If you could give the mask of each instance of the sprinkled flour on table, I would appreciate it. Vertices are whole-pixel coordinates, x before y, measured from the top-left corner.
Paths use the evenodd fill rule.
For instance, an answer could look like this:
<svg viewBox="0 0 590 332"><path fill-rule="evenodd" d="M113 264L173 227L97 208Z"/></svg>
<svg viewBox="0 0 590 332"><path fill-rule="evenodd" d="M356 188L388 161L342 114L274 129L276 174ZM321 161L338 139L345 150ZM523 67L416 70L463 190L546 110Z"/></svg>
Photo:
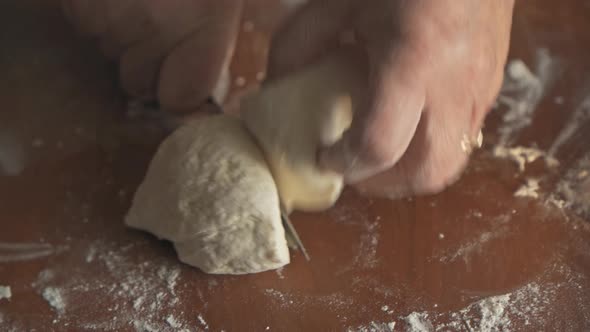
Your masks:
<svg viewBox="0 0 590 332"><path fill-rule="evenodd" d="M510 293L486 297L474 302L459 310L442 312L432 311L416 311L404 316L394 316L384 322L370 322L361 326L348 328L347 331L362 332L373 332L392 331L387 328L387 324L397 323L404 325L399 331L420 332L441 332L445 331L468 332L476 331L481 332L496 332L511 331L524 326L526 330L536 331L545 329L548 323L556 320L552 308L557 299L565 296L575 303L581 306L580 310L585 313L590 310L587 306L584 293L580 291L587 281L585 275L578 273L566 266L561 266L555 271L564 277L566 281L560 283L546 282L532 282ZM565 317L566 322L570 319L579 321L580 317ZM582 319L590 319L590 315L586 314ZM565 330L573 330L566 325Z"/></svg>
<svg viewBox="0 0 590 332"><path fill-rule="evenodd" d="M209 329L209 327L207 323L201 314L199 314L197 318L202 327L207 330Z"/></svg>
<svg viewBox="0 0 590 332"><path fill-rule="evenodd" d="M543 158L547 166L552 168L558 166L559 162L554 158L548 156L545 152L540 150L536 148L519 146L509 148L501 145L494 147L493 153L494 157L504 159L508 159L516 163L520 172L524 172L526 168L526 165L535 161L540 158Z"/></svg>
<svg viewBox="0 0 590 332"><path fill-rule="evenodd" d="M506 75L498 100L498 104L503 105L507 107L507 111L503 116L503 123L499 129L499 146L510 146L524 128L528 127L532 123L534 114L545 92L555 79L558 68L558 61L550 55L546 49L539 49L536 53L534 71L530 70L523 61L518 59L510 61L507 66Z"/></svg>
<svg viewBox="0 0 590 332"><path fill-rule="evenodd" d="M181 288L179 287L182 277L181 265L167 258L156 258L152 255L142 260L137 260L136 255L129 254L131 250L143 250L143 246L153 245L151 241L143 241L122 245L97 240L88 246L79 255L80 263L91 263L96 267L92 270L83 268L73 270L65 268L58 264L40 272L36 280L32 285L51 307L57 316L54 320L65 326L73 326L81 330L114 331L133 329L137 331L202 331L208 329L204 315L198 311L186 311L180 302ZM199 290L199 297L190 300L206 309L207 304L203 292L212 292L219 282L209 282L210 287ZM91 309L98 306L103 308L100 314Z"/></svg>
<svg viewBox="0 0 590 332"><path fill-rule="evenodd" d="M539 183L539 179L534 179L528 178L530 179L527 179L525 184L518 188L517 190L514 194L514 196L519 197L523 197L538 198L539 196L538 190L540 189Z"/></svg>
<svg viewBox="0 0 590 332"><path fill-rule="evenodd" d="M0 284L0 300L5 299L11 299L12 295L11 288L10 286L1 286Z"/></svg>
<svg viewBox="0 0 590 332"><path fill-rule="evenodd" d="M43 289L42 293L42 297L47 301L54 311L56 311L60 316L64 314L66 307L66 303L60 289L53 287L48 287Z"/></svg>
<svg viewBox="0 0 590 332"><path fill-rule="evenodd" d="M428 332L433 331L433 327L428 318L428 313L423 313L414 312L404 318L408 328L408 332Z"/></svg>

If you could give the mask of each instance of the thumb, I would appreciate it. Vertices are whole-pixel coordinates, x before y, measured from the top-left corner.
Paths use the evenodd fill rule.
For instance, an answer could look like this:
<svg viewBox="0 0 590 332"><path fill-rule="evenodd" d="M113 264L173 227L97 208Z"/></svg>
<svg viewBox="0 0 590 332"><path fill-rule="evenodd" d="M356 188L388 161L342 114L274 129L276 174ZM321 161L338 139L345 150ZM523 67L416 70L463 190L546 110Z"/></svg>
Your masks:
<svg viewBox="0 0 590 332"><path fill-rule="evenodd" d="M369 88L364 103L365 107L355 110L355 115L350 129L343 135L342 139L331 146L319 150L319 164L328 169L342 173L345 177L346 182L351 183L357 182L390 168L400 159L408 147L418 125L425 102L425 92L418 74L414 69L412 57L395 54L389 56L387 61L378 61L374 58L370 59Z"/></svg>
<svg viewBox="0 0 590 332"><path fill-rule="evenodd" d="M297 70L301 67L311 63L322 55L337 47L337 37L349 19L352 0L325 0L323 1L310 1L288 19L272 38L268 62L267 77L271 79L282 76Z"/></svg>

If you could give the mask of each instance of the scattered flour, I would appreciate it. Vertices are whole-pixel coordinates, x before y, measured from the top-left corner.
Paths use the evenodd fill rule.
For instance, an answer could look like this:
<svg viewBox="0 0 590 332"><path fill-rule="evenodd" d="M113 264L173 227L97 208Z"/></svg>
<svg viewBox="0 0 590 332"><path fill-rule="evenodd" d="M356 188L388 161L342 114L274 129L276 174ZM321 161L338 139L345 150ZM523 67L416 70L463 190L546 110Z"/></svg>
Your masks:
<svg viewBox="0 0 590 332"><path fill-rule="evenodd" d="M394 332L396 323L392 321L393 322L389 322L385 323L373 321L366 325L353 328L352 327L347 329L346 331L349 332Z"/></svg>
<svg viewBox="0 0 590 332"><path fill-rule="evenodd" d="M199 314L197 318L198 320L198 321L205 330L208 330L209 328L208 324L207 323L201 314Z"/></svg>
<svg viewBox="0 0 590 332"><path fill-rule="evenodd" d="M514 196L519 197L523 197L538 198L539 196L539 192L538 192L540 188L538 179L534 179L531 178L527 179L525 184L520 187L517 190L514 194Z"/></svg>
<svg viewBox="0 0 590 332"><path fill-rule="evenodd" d="M11 288L10 286L1 286L0 284L0 300L5 299L11 299L12 295Z"/></svg>
<svg viewBox="0 0 590 332"><path fill-rule="evenodd" d="M96 247L92 246L91 246L88 251L86 255L85 260L88 264L89 263L93 262L96 255Z"/></svg>
<svg viewBox="0 0 590 332"><path fill-rule="evenodd" d="M553 168L559 165L559 162L554 158L549 156L543 151L536 148L519 146L509 148L502 145L499 145L494 148L493 153L494 157L499 158L507 159L511 160L516 163L520 172L524 172L526 168L526 164L531 163L535 161L540 158L543 158L547 166Z"/></svg>
<svg viewBox="0 0 590 332"><path fill-rule="evenodd" d="M502 331L507 329L510 324L509 318L504 314L510 302L510 294L503 295L487 298L478 302L477 305L481 314L481 320L479 326L479 330L482 332Z"/></svg>
<svg viewBox="0 0 590 332"><path fill-rule="evenodd" d="M568 267L558 273L568 275L567 280L561 283L545 282L541 284L537 282L532 282L510 293L487 297L472 303L457 311L443 312L431 311L413 312L406 316L397 317L397 321L405 323L406 327L405 331L416 332L441 332L446 331L469 332L475 331L482 332L496 332L511 331L518 327L525 327L532 331L546 330L547 323L555 319L547 312L552 312L552 308L557 298L568 296L578 303L584 303L585 296L579 291L586 282L584 276L573 272ZM393 331L382 328L388 323L371 322L362 326L348 329L348 331ZM574 327L566 330L576 330ZM571 317L578 320L579 318Z"/></svg>
<svg viewBox="0 0 590 332"><path fill-rule="evenodd" d="M169 291L174 295L175 295L175 289L177 282L178 278L180 275L180 269L177 267L170 269L169 270L166 266L162 266L158 271L158 275L162 281L165 281Z"/></svg>
<svg viewBox="0 0 590 332"><path fill-rule="evenodd" d="M532 123L534 114L545 92L555 79L558 68L558 62L550 55L546 49L539 49L536 54L534 73L530 70L522 60L513 60L508 64L504 83L497 101L501 105L506 106L507 110L502 119L503 123L498 129L499 137L498 142L493 151L493 155L498 158L505 158L514 161L518 166L520 172L524 171L527 163L531 163L540 158L544 159L548 167L552 168L558 166L558 162L551 153L547 154L543 151L533 147L513 146L520 133Z"/></svg>
<svg viewBox="0 0 590 332"><path fill-rule="evenodd" d="M360 237L358 247L356 254L353 258L352 264L336 272L337 275L351 270L366 269L374 268L378 265L377 252L379 241L380 217L376 217L374 221L369 220L362 212L354 209L347 205L343 204L334 207L330 212L333 220L337 223L357 228L360 228Z"/></svg>
<svg viewBox="0 0 590 332"><path fill-rule="evenodd" d="M197 316L198 310L185 312L179 297L182 294L178 286L182 279L182 271L180 265L167 258L156 258L152 255L148 255L142 260L137 260L137 255L131 255L130 250L143 251L152 243L146 240L123 245L112 242L96 241L85 247L85 251L79 255L80 262L90 262L96 267L91 270L82 268L78 269L65 268L59 262L50 269L43 270L32 285L59 315L59 324L78 330L93 331L118 331L122 330L153 331L174 331L203 330L204 328ZM200 297L191 300L196 306L201 305L206 308L205 296L199 291ZM92 308L97 306L104 308L99 315ZM210 293L216 289L206 287L202 290ZM172 324L181 327L173 329Z"/></svg>
<svg viewBox="0 0 590 332"><path fill-rule="evenodd" d="M428 313L422 313L414 312L403 319L407 325L407 332L430 332L434 330L432 325L428 318Z"/></svg>
<svg viewBox="0 0 590 332"><path fill-rule="evenodd" d="M539 49L536 53L534 73L531 71L522 60L514 60L510 61L507 67L505 80L498 98L498 103L509 108L503 117L503 124L499 129L499 145L503 146L507 146L511 145L521 131L532 123L532 119L537 107L549 85L554 81L558 67L558 63L549 53L547 49Z"/></svg>
<svg viewBox="0 0 590 332"><path fill-rule="evenodd" d="M177 329L182 328L182 324L178 322L174 316L173 315L169 315L166 319L166 323L171 327Z"/></svg>
<svg viewBox="0 0 590 332"><path fill-rule="evenodd" d="M555 156L561 147L567 142L579 135L585 134L579 128L590 120L590 96L587 96L581 103L574 111L571 115L564 128L560 132L548 151L548 156Z"/></svg>
<svg viewBox="0 0 590 332"><path fill-rule="evenodd" d="M586 154L574 162L572 166L567 170L566 170L564 175L557 184L556 191L553 196L555 202L563 202L563 206L570 209L579 216L586 219L590 218L590 153L586 153Z"/></svg>
<svg viewBox="0 0 590 332"><path fill-rule="evenodd" d="M352 298L341 294L333 293L335 294L315 296L304 294L298 294L286 292L282 292L274 289L265 289L264 293L280 307L291 310L298 310L307 307L317 307L328 308L335 313L339 313L339 311L350 308L354 303Z"/></svg>
<svg viewBox="0 0 590 332"><path fill-rule="evenodd" d="M60 289L53 287L47 287L43 289L41 296L49 303L49 304L56 313L60 316L64 314L66 309L66 302L64 298Z"/></svg>
<svg viewBox="0 0 590 332"><path fill-rule="evenodd" d="M460 257L467 264L470 260L473 255L482 251L484 246L490 241L501 237L505 235L508 231L508 227L500 225L496 225L493 230L484 232L480 234L474 239L462 244L456 249L454 249L440 256L439 261L446 263L456 262Z"/></svg>

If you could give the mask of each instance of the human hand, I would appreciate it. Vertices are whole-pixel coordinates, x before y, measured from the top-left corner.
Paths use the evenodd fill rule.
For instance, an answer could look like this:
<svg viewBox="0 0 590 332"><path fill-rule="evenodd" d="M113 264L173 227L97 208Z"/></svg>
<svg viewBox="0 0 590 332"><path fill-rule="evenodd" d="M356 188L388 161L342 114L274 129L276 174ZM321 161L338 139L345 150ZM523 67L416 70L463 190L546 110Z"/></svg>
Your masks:
<svg viewBox="0 0 590 332"><path fill-rule="evenodd" d="M215 90L221 88L220 83L229 65L237 36L243 0L170 0L166 1L152 0L62 0L62 6L67 17L82 32L96 38L101 49L107 56L118 61L121 86L132 97L144 100L158 100L163 108L180 112L192 110L199 106L211 95L224 93Z"/></svg>
<svg viewBox="0 0 590 332"><path fill-rule="evenodd" d="M322 166L343 173L347 181L366 193L394 198L407 195L439 192L456 180L468 161L470 147L464 143L476 141L486 114L493 103L500 88L508 50L514 0L416 0L412 1L396 0L312 0L292 17L274 38L269 59L269 77L285 75L317 60L327 53L338 50L338 35L343 31L353 30L357 45L365 52L369 69L367 81L368 92L361 108L355 110L355 118L350 129L339 142L320 151L318 160Z"/></svg>

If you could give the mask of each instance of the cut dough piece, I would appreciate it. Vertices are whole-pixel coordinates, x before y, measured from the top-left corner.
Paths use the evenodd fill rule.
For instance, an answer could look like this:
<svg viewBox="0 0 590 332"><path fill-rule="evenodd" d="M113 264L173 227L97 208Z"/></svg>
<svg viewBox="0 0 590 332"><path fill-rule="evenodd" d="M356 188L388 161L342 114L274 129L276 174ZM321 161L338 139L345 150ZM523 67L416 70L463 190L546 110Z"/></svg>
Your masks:
<svg viewBox="0 0 590 332"><path fill-rule="evenodd" d="M218 115L195 120L178 129L163 142L150 165L146 176L136 193L126 220L126 225L150 232L158 237L172 241L181 261L199 268L207 273L220 274L237 274L254 273L281 267L289 263L289 253L280 216L278 193L274 182L261 151L240 120L228 115Z"/></svg>
<svg viewBox="0 0 590 332"><path fill-rule="evenodd" d="M264 151L278 188L280 199L286 210L320 211L332 206L340 195L343 185L343 177L337 173L320 169L317 164L317 152L321 147L328 146L338 141L351 124L354 106L359 99L360 84L366 80L365 70L360 61L351 54L342 53L304 71L287 77L262 88L259 92L245 99L242 105L241 115L250 131L254 134Z"/></svg>

